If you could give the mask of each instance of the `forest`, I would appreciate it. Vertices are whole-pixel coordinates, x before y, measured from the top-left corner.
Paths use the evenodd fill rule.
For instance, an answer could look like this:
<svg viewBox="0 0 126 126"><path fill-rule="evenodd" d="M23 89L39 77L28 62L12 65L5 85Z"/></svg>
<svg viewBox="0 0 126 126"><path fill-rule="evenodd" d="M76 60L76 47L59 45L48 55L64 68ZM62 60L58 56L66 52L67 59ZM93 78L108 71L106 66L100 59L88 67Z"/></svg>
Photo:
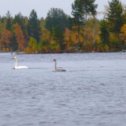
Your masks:
<svg viewBox="0 0 126 126"><path fill-rule="evenodd" d="M69 52L67 53L76 52L108 52L121 51L126 50L126 9L125 5L118 0L113 0L110 2L108 2L108 6L105 8L105 12L96 12L98 6L95 2L95 0L75 0L72 4L72 11L70 15L65 14L63 10L59 8L51 8L48 12L46 18L38 18L37 14L35 10L31 10L30 17L24 16L20 13L16 14L15 16L11 16L11 12L8 11L5 16L0 16L0 52L12 52L14 51L28 53L56 53ZM104 18L98 19L98 15L102 14Z"/></svg>

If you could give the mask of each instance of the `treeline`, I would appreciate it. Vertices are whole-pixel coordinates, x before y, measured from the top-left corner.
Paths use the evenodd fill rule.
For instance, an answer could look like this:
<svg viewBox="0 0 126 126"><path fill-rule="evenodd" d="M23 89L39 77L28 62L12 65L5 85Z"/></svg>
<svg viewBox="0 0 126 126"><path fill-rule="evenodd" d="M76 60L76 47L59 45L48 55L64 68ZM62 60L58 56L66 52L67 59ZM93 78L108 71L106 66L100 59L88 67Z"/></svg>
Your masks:
<svg viewBox="0 0 126 126"><path fill-rule="evenodd" d="M106 51L115 51L126 50L126 10L123 4L118 0L113 0L109 2L105 12L104 13L104 17L101 19L97 19L97 15L101 13L97 12L96 10L98 6L95 2L95 0L75 0L72 6L72 16L66 15L62 9L55 8L51 8L48 13L46 18L38 18L36 11L32 10L29 17L25 17L20 13L12 17L10 13L11 12L7 12L6 16L0 17L0 51L16 51L28 53L45 53L66 52L77 52Z"/></svg>

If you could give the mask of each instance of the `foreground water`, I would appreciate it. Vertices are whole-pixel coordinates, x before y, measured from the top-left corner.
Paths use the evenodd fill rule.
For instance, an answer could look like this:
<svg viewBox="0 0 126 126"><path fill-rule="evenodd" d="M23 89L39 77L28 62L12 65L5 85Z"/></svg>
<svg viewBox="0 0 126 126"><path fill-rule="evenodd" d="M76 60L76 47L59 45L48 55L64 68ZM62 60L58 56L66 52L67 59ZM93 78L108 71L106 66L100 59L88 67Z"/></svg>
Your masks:
<svg viewBox="0 0 126 126"><path fill-rule="evenodd" d="M29 69L16 70L12 69L14 65L14 61L9 53L1 53L0 56L0 126L125 126L126 124L126 53L97 53L75 54L50 54L28 55L17 55L19 60L19 64L29 66ZM58 61L58 65L63 67L68 71L64 72L53 72L54 68L53 58L56 58Z"/></svg>

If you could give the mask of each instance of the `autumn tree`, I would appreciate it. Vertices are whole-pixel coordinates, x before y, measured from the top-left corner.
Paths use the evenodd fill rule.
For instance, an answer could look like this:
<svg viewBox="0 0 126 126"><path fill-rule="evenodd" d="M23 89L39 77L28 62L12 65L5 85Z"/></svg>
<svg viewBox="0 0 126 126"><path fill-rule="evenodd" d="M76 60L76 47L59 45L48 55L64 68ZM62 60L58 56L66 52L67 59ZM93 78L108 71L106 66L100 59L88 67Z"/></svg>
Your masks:
<svg viewBox="0 0 126 126"><path fill-rule="evenodd" d="M21 16L23 15L20 13L16 15L15 16L13 20L13 24L18 24L20 27L22 31L26 42L27 42L29 37L28 34L28 17Z"/></svg>
<svg viewBox="0 0 126 126"><path fill-rule="evenodd" d="M12 20L13 20L9 11L8 11L6 15L6 29L11 31L12 29Z"/></svg>
<svg viewBox="0 0 126 126"><path fill-rule="evenodd" d="M91 15L95 16L96 15L96 11L97 5L95 4L95 0L75 0L73 4L72 5L72 13L74 22L77 27L78 35L78 43L80 43L80 35L79 37L80 33L80 30L81 28L85 23L87 19L88 14L89 15Z"/></svg>
<svg viewBox="0 0 126 126"><path fill-rule="evenodd" d="M108 6L106 19L108 20L109 36L110 36L109 39L111 48L114 48L112 49L117 50L121 49L121 45L122 46L120 42L120 36L119 36L121 28L123 24L123 15L122 17L123 13L123 8L122 3L118 0L111 0L113 1L109 2L109 6Z"/></svg>
<svg viewBox="0 0 126 126"><path fill-rule="evenodd" d="M57 41L59 45L61 50L63 51L65 49L64 34L65 28L68 27L69 23L69 19L67 15L63 12L63 10L56 8L52 8L48 13L46 18L46 22L45 26L51 33L55 40L56 41Z"/></svg>
<svg viewBox="0 0 126 126"><path fill-rule="evenodd" d="M75 0L73 4L72 5L72 15L74 16L75 24L76 22L78 26L79 25L83 23L85 22L83 21L86 21L88 15L94 15L95 16L96 15L96 11L97 5L95 4L95 0Z"/></svg>
<svg viewBox="0 0 126 126"><path fill-rule="evenodd" d="M119 33L120 31L120 29L123 23L123 16L122 18L123 11L123 7L120 1L118 0L111 0L113 1L109 2L109 6L107 10L107 18L109 22L110 26L109 24L110 30L112 32Z"/></svg>
<svg viewBox="0 0 126 126"><path fill-rule="evenodd" d="M102 43L107 44L109 43L109 30L107 25L107 21L103 20L100 22L100 36Z"/></svg>
<svg viewBox="0 0 126 126"><path fill-rule="evenodd" d="M126 49L126 24L124 24L121 28L120 39L122 43L122 49Z"/></svg>
<svg viewBox="0 0 126 126"><path fill-rule="evenodd" d="M14 32L16 39L16 41L18 45L18 51L23 51L25 47L25 39L21 28L20 25L16 24L14 26Z"/></svg>
<svg viewBox="0 0 126 126"><path fill-rule="evenodd" d="M28 26L28 30L29 36L35 38L38 43L40 39L40 33L41 35L40 30L40 24L38 19L37 14L35 10L32 10L29 17Z"/></svg>
<svg viewBox="0 0 126 126"><path fill-rule="evenodd" d="M31 37L30 37L27 48L25 50L26 53L37 53L38 51L38 44L35 38Z"/></svg>
<svg viewBox="0 0 126 126"><path fill-rule="evenodd" d="M9 51L11 47L10 48L12 38L12 34L9 30L5 29L1 32L0 40L1 48L1 49L5 51Z"/></svg>

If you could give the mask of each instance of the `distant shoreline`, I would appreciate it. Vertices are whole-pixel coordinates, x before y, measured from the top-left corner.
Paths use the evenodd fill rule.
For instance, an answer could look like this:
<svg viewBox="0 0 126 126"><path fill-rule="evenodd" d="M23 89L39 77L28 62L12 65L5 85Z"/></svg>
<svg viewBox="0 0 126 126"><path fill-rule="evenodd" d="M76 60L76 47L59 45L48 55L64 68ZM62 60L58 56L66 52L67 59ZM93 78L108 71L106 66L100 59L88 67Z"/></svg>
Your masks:
<svg viewBox="0 0 126 126"><path fill-rule="evenodd" d="M6 52L0 51L0 53L9 53L14 54L12 53L21 54L65 54L63 53L70 54L76 54L89 53L115 53L122 52L126 52L126 50L121 50L123 51L103 51L105 52L101 51L89 51L91 52L87 51L88 52L84 51L72 52L50 52L36 53L32 53L18 52Z"/></svg>

